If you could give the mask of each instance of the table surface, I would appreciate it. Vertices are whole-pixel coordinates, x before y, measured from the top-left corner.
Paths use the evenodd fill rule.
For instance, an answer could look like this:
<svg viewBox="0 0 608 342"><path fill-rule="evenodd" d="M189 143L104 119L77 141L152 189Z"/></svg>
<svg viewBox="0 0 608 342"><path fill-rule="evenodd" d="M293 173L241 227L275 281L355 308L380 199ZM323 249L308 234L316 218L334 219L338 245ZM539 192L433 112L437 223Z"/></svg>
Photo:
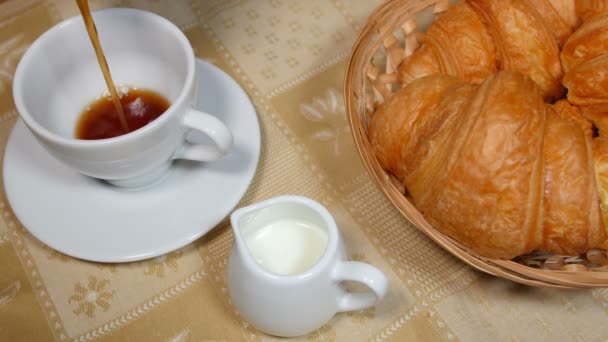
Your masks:
<svg viewBox="0 0 608 342"><path fill-rule="evenodd" d="M386 298L374 307L362 311L338 314L319 330L297 339L314 341L405 340L475 340L488 341L561 340L600 341L608 338L608 290L560 291L527 287L477 272L442 250L408 223L379 192L363 168L351 138L342 97L342 82L349 52L357 34L377 2L368 0L212 0L190 1L150 0L102 0L90 3L93 9L105 7L135 7L158 13L178 25L191 41L197 56L217 65L240 83L256 105L262 132L262 152L256 177L238 207L283 194L298 194L314 198L328 207L340 226L350 258L374 264L385 272L391 284ZM226 287L226 264L233 237L227 220L198 241L160 258L128 264L96 264L71 258L49 248L32 237L13 215L2 188L0 195L0 335L1 341L63 341L67 340L158 341L193 341L274 340L246 323L231 306ZM75 2L66 0L47 1L15 0L0 2L0 150L2 154L17 117L11 93L12 75L21 56L34 39L54 24L78 13Z"/></svg>

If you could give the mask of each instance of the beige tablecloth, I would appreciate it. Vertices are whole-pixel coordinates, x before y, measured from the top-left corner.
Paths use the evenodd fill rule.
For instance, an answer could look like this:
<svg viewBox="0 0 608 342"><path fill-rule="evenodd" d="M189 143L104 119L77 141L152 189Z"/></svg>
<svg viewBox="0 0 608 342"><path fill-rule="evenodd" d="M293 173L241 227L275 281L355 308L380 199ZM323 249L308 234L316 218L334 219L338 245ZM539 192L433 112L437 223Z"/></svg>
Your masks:
<svg viewBox="0 0 608 342"><path fill-rule="evenodd" d="M262 154L255 179L239 206L282 194L299 194L311 197L326 205L339 222L351 259L368 261L382 269L391 281L387 297L375 307L358 312L338 314L319 330L298 339L311 341L424 340L537 341L541 340L596 341L608 339L608 290L560 291L526 287L479 273L447 254L411 226L378 191L363 168L353 144L346 119L342 95L342 81L351 45L376 2L369 0L211 0L189 1L151 0L93 0L92 7L136 7L156 12L177 24L188 36L198 57L206 59L229 73L242 85L257 107L262 133ZM231 305L227 293L225 272L232 235L227 220L196 242L163 257L129 264L96 264L74 259L56 252L33 238L14 216L2 190L0 210L0 341L83 341L96 340L141 341L195 341L274 340L246 323ZM11 92L12 75L21 56L35 38L58 21L78 14L75 2L67 0L46 1L14 0L0 3L0 146L2 153L17 118Z"/></svg>

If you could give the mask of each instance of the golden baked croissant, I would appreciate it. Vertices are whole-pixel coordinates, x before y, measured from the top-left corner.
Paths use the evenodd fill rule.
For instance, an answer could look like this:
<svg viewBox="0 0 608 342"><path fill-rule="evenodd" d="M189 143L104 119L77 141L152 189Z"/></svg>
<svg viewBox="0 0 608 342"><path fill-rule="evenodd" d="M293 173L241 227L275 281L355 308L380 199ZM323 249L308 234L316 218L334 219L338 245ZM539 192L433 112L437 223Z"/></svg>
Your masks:
<svg viewBox="0 0 608 342"><path fill-rule="evenodd" d="M573 30L578 26L580 22L579 17L576 10L576 0L548 0L556 11L562 18L567 25Z"/></svg>
<svg viewBox="0 0 608 342"><path fill-rule="evenodd" d="M606 13L608 13L608 0L576 0L576 14L584 21L591 20L594 16Z"/></svg>
<svg viewBox="0 0 608 342"><path fill-rule="evenodd" d="M510 259L537 249L566 254L576 254L601 245L607 238L601 217L594 165L598 169L598 156L593 154L592 128L575 107L563 102L552 105L545 104L537 85L527 77L515 72L499 71L478 86L465 83L452 76L436 75L418 79L398 91L373 113L368 130L369 141L382 167L392 173L404 184L415 206L435 228L486 257ZM601 168L608 167L608 163L603 161Z"/></svg>
<svg viewBox="0 0 608 342"><path fill-rule="evenodd" d="M559 46L562 46L571 34L578 21L577 19L573 0L565 1L559 1L555 0L551 1L547 0L528 0L532 7L536 10L555 38Z"/></svg>
<svg viewBox="0 0 608 342"><path fill-rule="evenodd" d="M559 97L564 93L560 81L562 77L562 70L559 58L559 49L551 34L540 16L528 2L521 0L470 0L470 4L477 12L488 28L495 44L500 65L499 69L511 70L520 72L527 75L536 82L547 99L554 99Z"/></svg>
<svg viewBox="0 0 608 342"><path fill-rule="evenodd" d="M589 4L596 6L597 14L593 15L587 15L587 19L569 38L565 44L561 53L561 59L564 68L567 72L563 79L563 84L568 90L568 100L572 103L581 107L584 116L593 122L599 130L608 136L608 19L608 13L601 14L601 2ZM605 5L608 6L608 0Z"/></svg>
<svg viewBox="0 0 608 342"><path fill-rule="evenodd" d="M559 48L555 38L562 42L572 30L573 1L559 0L534 0L530 3L524 0L469 0L465 3L451 7L429 27L421 48L400 64L398 74L401 82L404 86L417 77L439 73L457 76L464 80L479 83L496 69L517 71L527 75L539 85L545 99L557 99L564 93L561 81L563 74L559 58ZM537 12L533 5L537 5L542 15ZM562 16L556 6L565 12Z"/></svg>
<svg viewBox="0 0 608 342"><path fill-rule="evenodd" d="M568 39L564 45L561 52L561 60L564 71L567 72L578 65L594 58L608 52L608 14L594 17L579 27Z"/></svg>
<svg viewBox="0 0 608 342"><path fill-rule="evenodd" d="M603 54L583 63L579 64L566 74L563 81L568 90L568 100L575 105L582 106L602 112L608 112L608 54Z"/></svg>
<svg viewBox="0 0 608 342"><path fill-rule="evenodd" d="M566 101L560 101L553 106L547 105L547 118L545 130L543 147L544 163L544 205L543 234L545 238L539 249L565 254L580 254L594 247L600 247L602 242L606 240L605 228L600 211L598 188L595 175L595 166L594 161L592 149L592 125L582 117L577 107L573 106Z"/></svg>
<svg viewBox="0 0 608 342"><path fill-rule="evenodd" d="M595 168L596 178L598 185L598 193L600 201L600 207L603 223L605 227L608 227L608 137L599 136L593 139L593 144L592 149ZM605 241L602 248L606 249L608 246L608 241Z"/></svg>
<svg viewBox="0 0 608 342"><path fill-rule="evenodd" d="M496 62L495 49L489 34L475 12L470 7L467 3L461 3L451 7L443 14L429 27L422 47L408 58L398 71L400 82L405 85L417 78L438 73L456 76L464 80L479 84L488 76L496 71Z"/></svg>

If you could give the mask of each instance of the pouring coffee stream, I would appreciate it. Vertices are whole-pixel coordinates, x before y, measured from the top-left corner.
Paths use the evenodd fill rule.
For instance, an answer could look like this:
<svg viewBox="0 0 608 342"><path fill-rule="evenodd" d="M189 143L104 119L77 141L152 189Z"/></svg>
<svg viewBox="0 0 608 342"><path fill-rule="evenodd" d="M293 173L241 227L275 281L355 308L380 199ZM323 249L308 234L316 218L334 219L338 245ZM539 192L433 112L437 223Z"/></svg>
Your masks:
<svg viewBox="0 0 608 342"><path fill-rule="evenodd" d="M84 21L90 39L95 51L97 58L99 64L109 91L111 95L114 106L118 114L122 128L126 133L130 132L124 111L119 97L114 85L106 59L101 47L95 25L89 7L88 0L76 0L78 6Z"/></svg>

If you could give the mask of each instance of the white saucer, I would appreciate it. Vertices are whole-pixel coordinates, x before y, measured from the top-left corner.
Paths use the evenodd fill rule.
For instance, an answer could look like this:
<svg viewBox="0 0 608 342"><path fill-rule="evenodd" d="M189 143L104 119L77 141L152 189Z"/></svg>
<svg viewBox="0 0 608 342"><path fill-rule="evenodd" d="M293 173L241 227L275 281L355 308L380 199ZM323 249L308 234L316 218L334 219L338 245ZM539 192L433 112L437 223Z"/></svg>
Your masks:
<svg viewBox="0 0 608 342"><path fill-rule="evenodd" d="M260 153L260 131L255 109L246 94L236 82L220 69L202 60L197 60L200 83L198 89L198 109L215 115L229 127L234 136L234 148L223 160L203 164L181 161L177 162L163 182L151 188L139 191L125 191L79 174L64 166L47 154L19 119L9 139L4 158L4 181L7 197L17 217L34 236L47 245L63 253L82 259L103 262L128 262L154 257L179 248L195 240L210 230L232 211L246 191L255 173Z"/></svg>

